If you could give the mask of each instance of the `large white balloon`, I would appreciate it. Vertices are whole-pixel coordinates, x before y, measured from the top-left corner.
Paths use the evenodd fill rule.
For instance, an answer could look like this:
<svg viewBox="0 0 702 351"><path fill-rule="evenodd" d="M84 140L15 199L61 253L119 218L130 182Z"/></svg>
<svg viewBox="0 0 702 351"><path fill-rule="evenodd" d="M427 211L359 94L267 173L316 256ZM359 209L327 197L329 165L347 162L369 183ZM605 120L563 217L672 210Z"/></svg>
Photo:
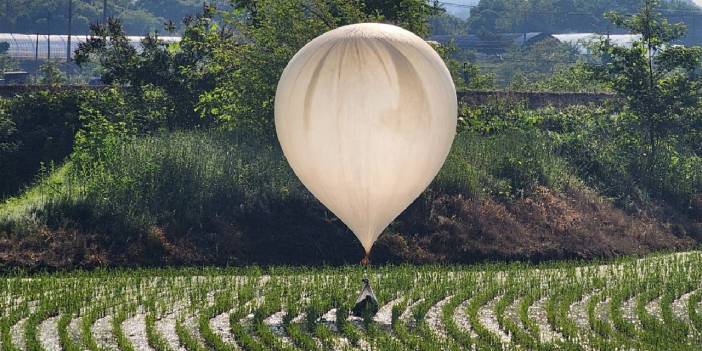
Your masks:
<svg viewBox="0 0 702 351"><path fill-rule="evenodd" d="M300 50L287 65L278 84L275 102L275 123L278 138L289 164L305 186L353 231L368 253L383 229L416 199L435 177L449 152L455 133L457 118L456 92L449 72L439 55L423 39L408 31L392 25L367 23L344 26L328 32L314 39Z"/></svg>

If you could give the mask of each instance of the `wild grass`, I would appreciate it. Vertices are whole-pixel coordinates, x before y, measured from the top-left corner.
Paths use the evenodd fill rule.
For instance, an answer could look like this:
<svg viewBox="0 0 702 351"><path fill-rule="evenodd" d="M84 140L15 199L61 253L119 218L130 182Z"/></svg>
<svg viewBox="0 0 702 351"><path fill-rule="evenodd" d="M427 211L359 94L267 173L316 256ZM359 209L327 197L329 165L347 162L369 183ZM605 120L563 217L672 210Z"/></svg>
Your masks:
<svg viewBox="0 0 702 351"><path fill-rule="evenodd" d="M228 218L252 208L272 207L284 201L308 201L312 198L292 172L278 147L236 132L201 131L197 132L181 132L143 137L121 145L107 153L103 160L92 168L74 167L70 161L50 172L27 191L0 204L0 230L9 233L26 229L30 223L38 224L73 219L85 227L117 227L124 232L133 232L161 224L167 224L180 228L205 228L212 218L223 217ZM555 155L540 135L510 130L500 135L484 136L473 133L462 133L457 136L453 149L430 191L451 191L473 196L485 194L508 196L523 195L539 184L556 187L566 183L569 174L565 163Z"/></svg>
<svg viewBox="0 0 702 351"><path fill-rule="evenodd" d="M497 133L486 135L474 132L464 132L457 135L452 150L434 183L436 190L461 193L473 196L490 195L509 198L529 195L538 184L558 190L573 180L572 173L566 161L557 155L552 144L546 135L535 129L520 130L516 129L507 129Z"/></svg>
<svg viewBox="0 0 702 351"><path fill-rule="evenodd" d="M47 170L39 178L36 184L25 191L20 195L5 200L0 206L0 233L24 233L35 228L44 222L45 218L42 218L41 213L52 204L70 199L78 195L77 189L73 186L71 174L71 165L70 162L53 169Z"/></svg>

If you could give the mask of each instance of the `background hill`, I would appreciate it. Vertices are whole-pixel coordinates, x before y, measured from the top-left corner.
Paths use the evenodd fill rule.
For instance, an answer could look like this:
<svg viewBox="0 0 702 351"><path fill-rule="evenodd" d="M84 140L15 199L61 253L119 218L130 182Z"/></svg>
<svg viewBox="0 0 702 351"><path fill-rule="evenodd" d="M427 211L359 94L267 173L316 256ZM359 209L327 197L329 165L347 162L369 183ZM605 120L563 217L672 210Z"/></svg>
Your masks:
<svg viewBox="0 0 702 351"><path fill-rule="evenodd" d="M489 39L499 33L545 32L550 33L575 33L579 32L616 33L623 32L611 24L604 16L607 11L615 11L628 14L634 13L643 2L639 0L621 0L613 1L605 0L583 1L562 0L550 1L493 0L484 0L473 2L447 1L444 5L448 12L433 21L435 30L434 34L475 34ZM662 1L659 10L673 23L681 22L687 24L689 36L699 41L702 35L702 9L689 0Z"/></svg>
<svg viewBox="0 0 702 351"><path fill-rule="evenodd" d="M551 33L576 32L603 32L613 29L602 15L607 11L618 11L628 13L635 11L641 4L641 0L594 0L590 1L576 0L538 1L508 0L442 0L438 2L446 11L448 15L463 19L469 18L465 30L474 34L508 32L547 32ZM107 15L121 20L128 35L143 35L156 30L163 32L164 23L172 21L178 31L182 30L181 21L185 16L193 15L201 9L203 2L198 0L107 0ZM59 33L63 34L68 32L68 0L5 0L0 6L0 32L9 33ZM103 20L103 0L73 0L74 13L72 30L74 34L88 34L90 23ZM690 0L669 0L663 2L661 10L667 13L671 18L696 26L690 15L696 13L700 13L700 9ZM207 1L225 10L229 4L228 0ZM375 2L383 1L367 1L372 7Z"/></svg>
<svg viewBox="0 0 702 351"><path fill-rule="evenodd" d="M125 31L130 35L143 35L156 30L163 32L165 22L172 21L178 30L182 29L181 20L186 16L195 14L202 9L203 0L107 0L107 16L118 18L122 21ZM0 32L7 33L46 34L44 33L64 34L68 33L68 0L5 0L4 4L0 4ZM103 21L104 5L103 0L73 0L73 16L72 33L77 34L89 34L89 24L99 21ZM208 1L224 8L228 1Z"/></svg>

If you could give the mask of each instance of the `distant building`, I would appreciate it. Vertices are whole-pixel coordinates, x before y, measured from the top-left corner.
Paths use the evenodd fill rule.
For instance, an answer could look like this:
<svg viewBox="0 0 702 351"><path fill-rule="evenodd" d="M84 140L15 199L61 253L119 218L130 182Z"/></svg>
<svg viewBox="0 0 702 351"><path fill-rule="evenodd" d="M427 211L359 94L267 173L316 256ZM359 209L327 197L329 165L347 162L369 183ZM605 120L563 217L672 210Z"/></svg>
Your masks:
<svg viewBox="0 0 702 351"><path fill-rule="evenodd" d="M5 42L9 44L7 55L15 59L22 60L46 60L50 57L54 61L65 61L67 57L68 43L68 35L52 35L20 34L0 33L0 42ZM71 40L70 54L72 58L80 43L86 42L90 36L82 35L72 35ZM141 50L141 42L144 37L138 36L128 36L129 43L138 50ZM179 42L181 38L169 36L159 36L159 39L167 43Z"/></svg>
<svg viewBox="0 0 702 351"><path fill-rule="evenodd" d="M471 50L486 53L500 53L504 52L509 48L515 46L529 46L544 40L553 39L551 35L545 33L535 32L529 33L499 33L488 36L468 35L452 36L454 35L439 35L427 37L427 40L437 42L443 45L447 45L452 42L458 49Z"/></svg>
<svg viewBox="0 0 702 351"><path fill-rule="evenodd" d="M25 71L7 71L2 74L3 78L4 79L0 79L0 85L21 85L28 84L29 80L29 73Z"/></svg>

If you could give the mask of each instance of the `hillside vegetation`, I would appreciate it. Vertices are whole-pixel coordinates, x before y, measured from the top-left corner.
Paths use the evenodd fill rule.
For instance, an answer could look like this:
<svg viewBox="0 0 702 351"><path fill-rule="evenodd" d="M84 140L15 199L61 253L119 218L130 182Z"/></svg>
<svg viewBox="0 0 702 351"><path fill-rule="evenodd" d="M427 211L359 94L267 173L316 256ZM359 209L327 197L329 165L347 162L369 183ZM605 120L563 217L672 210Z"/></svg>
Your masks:
<svg viewBox="0 0 702 351"><path fill-rule="evenodd" d="M70 161L42 178L34 188L0 206L0 230L6 233L1 257L7 264L60 266L114 264L177 264L203 262L279 264L354 263L361 249L351 232L304 189L287 165L278 147L244 133L217 131L162 133L104 147L98 164L74 155ZM471 262L487 259L522 259L591 258L693 247L702 234L696 220L702 204L682 198L700 181L700 164L690 163L689 173L678 174L678 164L669 165L666 187L658 196L672 196L669 203L643 198L648 195L627 175L635 165L621 164L620 148L602 130L621 117L605 109L575 107L564 112L553 109L520 112L502 128L490 123L491 132L478 133L475 126L459 132L448 160L432 186L390 227L373 252L375 262Z"/></svg>

